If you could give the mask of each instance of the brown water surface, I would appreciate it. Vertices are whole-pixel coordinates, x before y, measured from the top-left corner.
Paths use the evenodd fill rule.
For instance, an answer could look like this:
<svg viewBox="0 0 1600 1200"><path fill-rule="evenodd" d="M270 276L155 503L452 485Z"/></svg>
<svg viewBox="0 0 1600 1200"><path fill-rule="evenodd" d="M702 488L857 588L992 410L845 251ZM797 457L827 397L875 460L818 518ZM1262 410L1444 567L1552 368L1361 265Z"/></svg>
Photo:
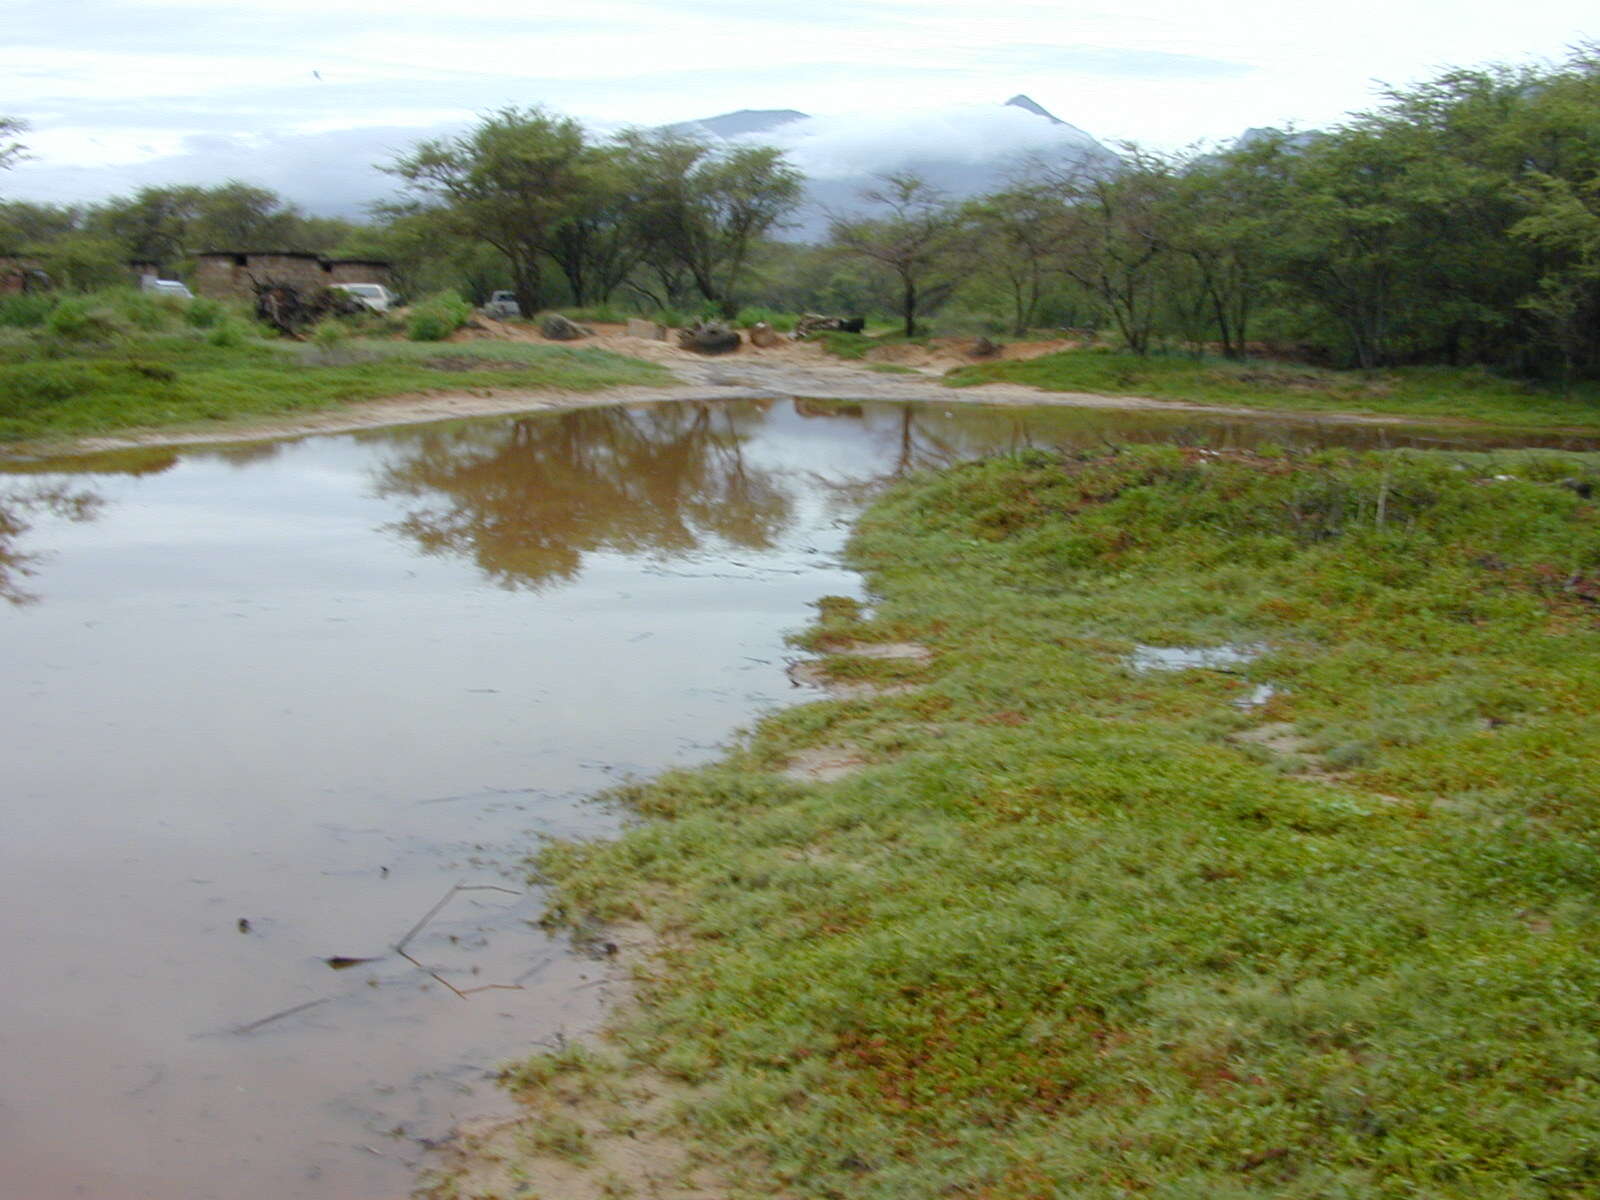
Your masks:
<svg viewBox="0 0 1600 1200"><path fill-rule="evenodd" d="M320 1200L404 1196L431 1140L504 1104L490 1081L495 1063L594 1026L606 993L606 966L536 928L541 898L524 883L522 859L542 836L605 836L619 818L584 798L621 777L708 758L722 738L763 709L813 695L786 680L784 634L803 626L815 597L859 589L836 560L850 515L875 482L907 470L1029 444L1097 446L1104 440L1436 444L1431 434L1064 410L751 401L577 411L251 445L48 463L0 484L0 626L8 663L0 698L9 744L0 819L0 959L8 968L0 999L0 1149L8 1195L29 1198ZM405 945L416 965L392 949L454 884L511 889L461 891ZM375 960L332 970L329 957Z"/></svg>

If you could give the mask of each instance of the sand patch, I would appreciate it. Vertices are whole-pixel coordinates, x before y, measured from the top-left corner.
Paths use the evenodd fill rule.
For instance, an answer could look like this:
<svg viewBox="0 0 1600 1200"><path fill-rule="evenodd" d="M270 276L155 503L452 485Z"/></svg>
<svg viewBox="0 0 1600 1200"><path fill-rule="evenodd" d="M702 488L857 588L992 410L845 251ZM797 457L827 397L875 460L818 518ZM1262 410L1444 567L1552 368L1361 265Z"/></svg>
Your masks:
<svg viewBox="0 0 1600 1200"><path fill-rule="evenodd" d="M791 756L781 773L787 778L803 782L829 782L852 775L867 765L867 760L854 748L842 746L822 746L802 750Z"/></svg>

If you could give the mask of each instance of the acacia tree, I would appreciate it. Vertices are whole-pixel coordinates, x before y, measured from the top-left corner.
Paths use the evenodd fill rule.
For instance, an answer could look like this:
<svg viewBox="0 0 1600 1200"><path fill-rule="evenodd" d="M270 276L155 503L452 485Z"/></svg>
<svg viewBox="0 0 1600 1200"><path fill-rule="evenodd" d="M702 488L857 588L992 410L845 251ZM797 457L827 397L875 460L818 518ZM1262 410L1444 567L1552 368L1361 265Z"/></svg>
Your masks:
<svg viewBox="0 0 1600 1200"><path fill-rule="evenodd" d="M1034 323L1047 281L1058 270L1055 259L1065 232L1062 207L1057 197L1044 187L1020 181L1005 190L984 197L968 206L975 240L982 250L982 261L987 272L1001 279L1012 303L1012 334L1023 337Z"/></svg>
<svg viewBox="0 0 1600 1200"><path fill-rule="evenodd" d="M1561 356L1563 378L1569 380L1575 367L1600 364L1600 174L1581 184L1538 174L1526 194L1531 213L1513 227L1512 234L1547 251L1549 262L1536 290L1520 303L1541 322L1545 336Z"/></svg>
<svg viewBox="0 0 1600 1200"><path fill-rule="evenodd" d="M631 178L632 206L645 260L665 282L680 274L687 277L702 297L731 316L736 308L735 293L748 268L753 250L799 203L804 178L775 148L746 146L723 149L667 131L632 131L623 134L617 141Z"/></svg>
<svg viewBox="0 0 1600 1200"><path fill-rule="evenodd" d="M1214 333L1226 358L1244 358L1250 323L1269 290L1273 255L1286 193L1288 162L1287 135L1270 133L1226 154L1193 159L1182 166L1168 200L1169 210L1160 222L1164 243L1180 262L1193 285L1190 304Z"/></svg>
<svg viewBox="0 0 1600 1200"><path fill-rule="evenodd" d="M619 147L588 147L578 165L576 204L566 219L555 227L546 252L563 273L574 303L583 306L595 301L604 302L630 276L645 250L635 218L636 195L625 158Z"/></svg>
<svg viewBox="0 0 1600 1200"><path fill-rule="evenodd" d="M969 222L964 212L948 201L942 192L914 173L894 173L878 177L881 185L863 191L862 199L875 206L883 215L866 217L834 216L830 222L830 242L839 253L867 260L892 277L897 298L897 307L906 337L915 336L918 315L941 305L960 286L967 264Z"/></svg>
<svg viewBox="0 0 1600 1200"><path fill-rule="evenodd" d="M487 242L506 258L519 304L529 313L541 307L542 259L554 242L556 231L580 209L585 191L586 144L582 128L576 121L538 109L507 108L484 118L473 131L453 139L428 139L380 169L398 177L417 199L417 207L431 209L452 231Z"/></svg>
<svg viewBox="0 0 1600 1200"><path fill-rule="evenodd" d="M1164 221L1171 211L1172 174L1165 163L1130 146L1123 169L1114 174L1079 165L1046 174L1045 181L1052 186L1064 207L1064 230L1059 261L1063 271L1105 305L1128 348L1139 355L1148 354L1161 299L1163 257L1169 249Z"/></svg>
<svg viewBox="0 0 1600 1200"><path fill-rule="evenodd" d="M26 122L10 117L0 116L0 169L10 169L18 161L27 156L24 144L17 140L17 136L28 129Z"/></svg>

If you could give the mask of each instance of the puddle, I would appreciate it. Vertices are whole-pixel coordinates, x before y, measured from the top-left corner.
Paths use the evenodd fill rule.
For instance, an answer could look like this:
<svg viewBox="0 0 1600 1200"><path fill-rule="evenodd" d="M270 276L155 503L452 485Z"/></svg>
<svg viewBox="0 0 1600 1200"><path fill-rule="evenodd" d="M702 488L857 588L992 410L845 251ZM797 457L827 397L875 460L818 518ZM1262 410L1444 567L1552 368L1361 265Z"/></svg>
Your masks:
<svg viewBox="0 0 1600 1200"><path fill-rule="evenodd" d="M1135 671L1177 671L1193 669L1226 670L1250 663L1265 653L1268 648L1265 643L1257 643L1204 648L1192 647L1160 647L1138 643L1128 660Z"/></svg>
<svg viewBox="0 0 1600 1200"><path fill-rule="evenodd" d="M1249 693L1233 701L1234 706L1243 709L1251 709L1263 706L1269 702L1274 696L1280 694L1280 690L1272 685L1263 683L1255 686Z"/></svg>
<svg viewBox="0 0 1600 1200"><path fill-rule="evenodd" d="M785 634L805 624L819 595L859 595L859 581L837 561L853 513L885 478L1019 446L1169 440L1220 446L1403 443L1397 432L1068 410L770 401L582 410L210 449L152 450L44 465L0 488L0 622L0 713L11 736L0 816L0 950L12 980L0 993L0 1145L8 1194L33 1198L323 1200L405 1196L428 1147L459 1122L504 1109L491 1077L498 1062L588 1029L604 1010L609 966L539 932L541 897L524 882L523 858L542 836L606 836L617 817L582 798L628 777L713 757L729 732L763 709L823 694L787 679ZM1139 648L1150 669L1242 665L1255 651ZM844 770L844 753L811 769Z"/></svg>

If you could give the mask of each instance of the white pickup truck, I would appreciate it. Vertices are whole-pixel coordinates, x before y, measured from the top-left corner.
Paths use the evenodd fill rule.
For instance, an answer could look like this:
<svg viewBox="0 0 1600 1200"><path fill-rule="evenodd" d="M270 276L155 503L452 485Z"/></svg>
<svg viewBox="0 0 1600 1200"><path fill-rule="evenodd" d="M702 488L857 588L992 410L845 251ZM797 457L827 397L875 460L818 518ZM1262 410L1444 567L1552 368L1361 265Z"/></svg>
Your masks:
<svg viewBox="0 0 1600 1200"><path fill-rule="evenodd" d="M501 290L493 292L488 302L481 307L485 315L498 319L518 318L524 315L513 291Z"/></svg>
<svg viewBox="0 0 1600 1200"><path fill-rule="evenodd" d="M374 283L337 283L330 285L330 290L339 290L347 293L371 310L378 313L386 313L398 303L398 297L385 286Z"/></svg>

